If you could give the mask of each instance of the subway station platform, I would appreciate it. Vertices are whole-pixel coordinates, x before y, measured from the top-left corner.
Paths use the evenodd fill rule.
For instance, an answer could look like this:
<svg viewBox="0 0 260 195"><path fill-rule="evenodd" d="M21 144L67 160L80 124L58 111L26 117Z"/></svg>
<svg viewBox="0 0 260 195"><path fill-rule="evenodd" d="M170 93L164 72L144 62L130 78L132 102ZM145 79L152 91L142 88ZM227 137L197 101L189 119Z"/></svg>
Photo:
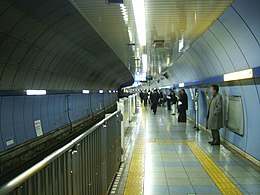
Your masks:
<svg viewBox="0 0 260 195"><path fill-rule="evenodd" d="M236 195L243 194L260 194L260 168L255 165L235 151L224 145L216 146L212 146L208 144L210 136L206 131L196 131L191 123L178 123L176 116L170 114L165 107L158 107L157 115L153 114L149 107L141 107L136 117L136 120L128 132L126 138L128 141L128 156L124 164L124 168L121 168L122 173L117 178L111 194L138 195L138 194L153 195L182 194L232 194Z"/></svg>

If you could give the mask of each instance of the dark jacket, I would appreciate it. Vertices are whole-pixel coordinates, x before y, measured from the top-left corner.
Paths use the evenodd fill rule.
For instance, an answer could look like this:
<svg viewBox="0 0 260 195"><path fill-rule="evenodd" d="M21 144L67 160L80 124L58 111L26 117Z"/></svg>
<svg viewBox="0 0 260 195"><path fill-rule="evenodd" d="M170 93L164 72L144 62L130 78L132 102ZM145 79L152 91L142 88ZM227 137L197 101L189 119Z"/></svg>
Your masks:
<svg viewBox="0 0 260 195"><path fill-rule="evenodd" d="M160 94L156 92L154 93L152 93L151 96L151 100L152 104L158 104L158 100L160 99Z"/></svg>
<svg viewBox="0 0 260 195"><path fill-rule="evenodd" d="M145 92L143 94L143 99L146 100L148 99L148 94L149 93Z"/></svg>
<svg viewBox="0 0 260 195"><path fill-rule="evenodd" d="M172 103L175 104L177 103L177 98L175 94L176 93L172 93L171 95Z"/></svg>
<svg viewBox="0 0 260 195"><path fill-rule="evenodd" d="M180 110L188 110L188 98L186 93L184 91L183 95L181 95L179 102L180 100L182 104L180 106Z"/></svg>

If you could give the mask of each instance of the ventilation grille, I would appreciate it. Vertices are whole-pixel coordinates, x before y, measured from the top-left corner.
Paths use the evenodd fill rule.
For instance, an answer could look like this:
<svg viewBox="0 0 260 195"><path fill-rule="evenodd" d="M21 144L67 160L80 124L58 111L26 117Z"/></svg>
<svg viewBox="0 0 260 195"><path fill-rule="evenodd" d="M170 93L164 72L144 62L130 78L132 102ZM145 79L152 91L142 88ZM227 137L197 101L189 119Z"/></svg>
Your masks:
<svg viewBox="0 0 260 195"><path fill-rule="evenodd" d="M124 3L123 0L107 0L109 4L123 4Z"/></svg>

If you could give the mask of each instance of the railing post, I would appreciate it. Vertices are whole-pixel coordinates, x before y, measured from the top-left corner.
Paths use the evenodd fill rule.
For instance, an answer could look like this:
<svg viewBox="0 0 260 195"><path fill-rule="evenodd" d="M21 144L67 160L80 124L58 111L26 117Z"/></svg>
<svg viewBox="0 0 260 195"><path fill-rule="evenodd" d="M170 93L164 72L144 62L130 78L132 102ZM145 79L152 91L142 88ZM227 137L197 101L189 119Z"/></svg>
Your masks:
<svg viewBox="0 0 260 195"><path fill-rule="evenodd" d="M101 170L102 186L102 195L108 194L107 193L107 161L107 129L107 122L106 122L102 125L101 138Z"/></svg>

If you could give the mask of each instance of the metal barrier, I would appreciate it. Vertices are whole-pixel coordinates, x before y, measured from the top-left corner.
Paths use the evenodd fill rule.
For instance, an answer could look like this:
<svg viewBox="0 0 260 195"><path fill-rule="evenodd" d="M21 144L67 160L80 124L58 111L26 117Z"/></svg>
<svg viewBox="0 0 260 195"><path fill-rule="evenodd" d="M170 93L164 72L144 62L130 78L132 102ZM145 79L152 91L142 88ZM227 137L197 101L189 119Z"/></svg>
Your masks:
<svg viewBox="0 0 260 195"><path fill-rule="evenodd" d="M4 185L0 187L0 194L3 195L7 194L46 195L102 195L107 194L108 191L116 173L120 165L121 151L121 113L118 111L110 115L64 146L51 154L39 162Z"/></svg>

